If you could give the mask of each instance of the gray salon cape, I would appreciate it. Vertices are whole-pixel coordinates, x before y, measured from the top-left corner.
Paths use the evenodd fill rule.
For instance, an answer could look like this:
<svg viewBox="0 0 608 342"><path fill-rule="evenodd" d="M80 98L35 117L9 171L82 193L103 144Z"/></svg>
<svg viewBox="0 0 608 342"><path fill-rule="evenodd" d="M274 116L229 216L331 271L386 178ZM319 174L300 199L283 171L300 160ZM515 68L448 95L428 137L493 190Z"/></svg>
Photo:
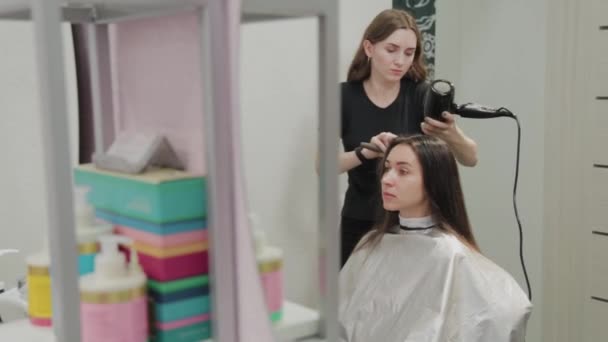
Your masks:
<svg viewBox="0 0 608 342"><path fill-rule="evenodd" d="M505 271L485 257L469 248L453 235L434 228L417 231L407 231L397 227L394 234L386 234L377 246L356 251L346 263L340 274L340 299L339 316L342 341L358 342L524 342L527 322L532 308L529 300L516 281Z"/></svg>

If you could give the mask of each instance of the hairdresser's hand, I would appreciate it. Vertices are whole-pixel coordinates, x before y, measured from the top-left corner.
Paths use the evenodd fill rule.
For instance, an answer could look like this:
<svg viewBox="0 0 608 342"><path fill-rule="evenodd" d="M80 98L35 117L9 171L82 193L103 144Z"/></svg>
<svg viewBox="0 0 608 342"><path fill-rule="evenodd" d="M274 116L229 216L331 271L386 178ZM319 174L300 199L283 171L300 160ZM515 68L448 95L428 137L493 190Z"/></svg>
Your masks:
<svg viewBox="0 0 608 342"><path fill-rule="evenodd" d="M371 143L379 147L382 151L382 153L377 152L367 149L363 149L362 152L367 159L374 159L382 156L390 143L398 135L388 132L383 132L375 136L370 139L370 143Z"/></svg>
<svg viewBox="0 0 608 342"><path fill-rule="evenodd" d="M425 116L424 122L421 123L421 128L424 134L434 136L443 140L449 143L453 141L459 137L460 132L457 127L455 123L454 115L446 111L442 113L443 121L439 121Z"/></svg>
<svg viewBox="0 0 608 342"><path fill-rule="evenodd" d="M451 149L459 163L465 166L475 166L477 163L477 145L475 141L470 138L455 124L454 115L448 112L443 112L442 115L445 121L443 122L426 117L424 121L421 125L422 130L425 134L437 137L446 142L451 148Z"/></svg>

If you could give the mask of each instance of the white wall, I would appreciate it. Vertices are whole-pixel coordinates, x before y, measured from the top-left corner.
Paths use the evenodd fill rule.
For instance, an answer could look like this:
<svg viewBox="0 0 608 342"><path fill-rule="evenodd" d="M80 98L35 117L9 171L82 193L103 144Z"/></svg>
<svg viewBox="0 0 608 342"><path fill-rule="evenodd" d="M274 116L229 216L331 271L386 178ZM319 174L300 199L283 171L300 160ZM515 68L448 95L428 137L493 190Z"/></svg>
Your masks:
<svg viewBox="0 0 608 342"><path fill-rule="evenodd" d="M0 126L0 145L2 149L2 168L0 172L0 219L0 249L11 248L21 249L20 255L11 255L0 258L0 281L7 281L9 286L14 285L17 278L25 276L26 272L24 257L39 250L42 246L43 234L47 232L46 219L44 172L42 161L41 127L39 123L40 111L38 97L37 73L35 57L33 25L28 22L12 22L0 21L0 45L2 49L0 56L0 112L3 120ZM66 79L69 91L68 101L69 107L71 141L77 139L77 107L75 81L74 58L69 30L69 26L64 26L65 56L67 70ZM73 161L77 156L77 146L73 144L72 153Z"/></svg>
<svg viewBox="0 0 608 342"><path fill-rule="evenodd" d="M304 19L284 22L249 24L242 28L241 80L243 151L247 191L250 209L259 219L260 226L268 235L269 241L285 250L285 271L286 293L291 299L312 304L316 291L316 265L314 261L317 246L316 209L317 184L313 169L317 97L317 61L315 57L318 50L315 38L316 21Z"/></svg>
<svg viewBox="0 0 608 342"><path fill-rule="evenodd" d="M249 24L242 27L241 52L241 68L242 120L244 151L244 162L250 210L256 213L271 242L285 249L286 294L290 299L313 306L317 306L316 299L318 294L317 265L318 228L317 223L317 179L314 170L314 159L316 148L317 107L318 101L317 62L317 23L315 19L301 19L296 20ZM341 0L340 5L340 31L339 35L340 77L345 80L346 71L365 28L374 15L384 9L391 7L391 1Z"/></svg>
<svg viewBox="0 0 608 342"><path fill-rule="evenodd" d="M524 231L524 249L526 264L533 291L534 310L528 329L528 341L541 341L543 196L544 132L544 102L546 50L546 0L469 0L459 1L437 0L437 64L436 77L454 80L458 102L470 101L508 108L520 118L522 129L520 168L517 202ZM468 209L477 238L483 253L514 275L525 291L526 287L519 259L519 235L512 204L512 192L514 180L517 130L515 122L509 119L477 120L461 119L458 124L477 141L479 146L479 164L474 168L461 168Z"/></svg>

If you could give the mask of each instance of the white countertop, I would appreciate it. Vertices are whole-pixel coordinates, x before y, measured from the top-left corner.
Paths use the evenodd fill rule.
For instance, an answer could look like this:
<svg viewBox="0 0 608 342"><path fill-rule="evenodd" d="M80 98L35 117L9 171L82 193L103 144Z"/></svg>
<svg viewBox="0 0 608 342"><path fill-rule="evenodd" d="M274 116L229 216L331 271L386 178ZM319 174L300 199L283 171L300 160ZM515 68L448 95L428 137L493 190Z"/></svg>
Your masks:
<svg viewBox="0 0 608 342"><path fill-rule="evenodd" d="M18 320L0 324L0 341L38 342L57 342L53 332L52 327L40 327L32 325L27 319Z"/></svg>
<svg viewBox="0 0 608 342"><path fill-rule="evenodd" d="M317 333L320 317L318 312L309 308L287 301L284 304L284 312L283 319L275 325L277 337L281 340L294 340L314 335ZM0 324L0 341L39 342L57 342L51 327L47 328L34 326L27 320L18 320L11 322Z"/></svg>

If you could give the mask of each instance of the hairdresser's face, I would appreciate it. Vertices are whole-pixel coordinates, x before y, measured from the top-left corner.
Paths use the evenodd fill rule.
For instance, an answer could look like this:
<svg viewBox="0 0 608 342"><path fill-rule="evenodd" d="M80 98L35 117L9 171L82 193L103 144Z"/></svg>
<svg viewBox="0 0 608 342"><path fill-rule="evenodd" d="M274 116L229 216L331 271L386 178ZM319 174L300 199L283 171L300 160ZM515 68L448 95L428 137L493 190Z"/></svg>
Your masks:
<svg viewBox="0 0 608 342"><path fill-rule="evenodd" d="M393 148L387 157L381 182L382 186L382 196L384 209L388 211L398 211L402 217L422 217L430 214L428 200L424 188L422 169L416 155L410 146L401 144Z"/></svg>
<svg viewBox="0 0 608 342"><path fill-rule="evenodd" d="M373 44L368 41L364 41L364 46L367 56L371 58L371 68L374 75L378 76L387 81L399 81L411 67L414 58L417 42L415 33L410 29L398 29L384 40Z"/></svg>

